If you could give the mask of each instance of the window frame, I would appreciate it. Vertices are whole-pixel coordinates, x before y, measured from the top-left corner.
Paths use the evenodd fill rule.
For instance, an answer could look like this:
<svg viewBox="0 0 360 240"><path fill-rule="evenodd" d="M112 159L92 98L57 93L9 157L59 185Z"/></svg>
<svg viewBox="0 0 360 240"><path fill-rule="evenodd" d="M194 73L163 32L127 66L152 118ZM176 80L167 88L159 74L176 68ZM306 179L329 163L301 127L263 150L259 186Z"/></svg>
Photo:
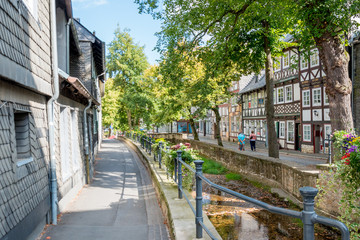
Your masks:
<svg viewBox="0 0 360 240"><path fill-rule="evenodd" d="M323 89L319 88L313 88L312 91L312 106L321 106L322 104L321 94L322 94L321 90ZM319 102L315 103L315 93L316 91L320 91L319 98L320 96L320 98Z"/></svg>
<svg viewBox="0 0 360 240"><path fill-rule="evenodd" d="M280 103L284 103L285 98L284 97L284 87L278 87L277 90L277 103L282 104ZM279 100L279 95L280 97L279 91L282 90L282 101Z"/></svg>
<svg viewBox="0 0 360 240"><path fill-rule="evenodd" d="M312 133L311 135L312 131L311 124L303 124L303 142L311 142L312 140ZM305 139L305 127L309 127L309 137L311 138Z"/></svg>
<svg viewBox="0 0 360 240"><path fill-rule="evenodd" d="M314 67L319 66L319 61L320 63L319 57L319 53L317 49L313 49L312 51L311 49L310 62L310 67ZM316 56L317 62L316 64L313 64L313 61Z"/></svg>
<svg viewBox="0 0 360 240"><path fill-rule="evenodd" d="M303 54L301 54L300 57L300 70L308 69L309 65L309 61L306 57L305 59ZM306 66L303 66L303 65L305 62L306 60Z"/></svg>
<svg viewBox="0 0 360 240"><path fill-rule="evenodd" d="M15 109L14 114L13 120L14 122L15 142L16 156L16 166L19 167L24 165L33 161L33 158L31 152L31 144L30 133L31 129L30 118L30 112L26 111L19 110ZM18 148L19 142L19 135L17 134L16 133L17 128L20 128L24 126L19 126L15 123L20 121L16 118L20 115L24 115L26 118L28 127L27 130L27 135L26 139L28 140L28 147L30 148L29 151L28 156L24 156L20 157L19 154Z"/></svg>
<svg viewBox="0 0 360 240"><path fill-rule="evenodd" d="M282 63L283 69L288 68L290 65L290 51L286 51L288 52L285 52L283 57L282 58ZM288 62L286 66L285 64L285 60L286 58Z"/></svg>
<svg viewBox="0 0 360 240"><path fill-rule="evenodd" d="M285 139L285 131L286 133L285 121L280 121L279 124L279 138Z"/></svg>
<svg viewBox="0 0 360 240"><path fill-rule="evenodd" d="M302 106L305 107L311 107L311 100L310 91L309 89L307 90L303 90L302 93ZM308 103L310 104L305 105L304 101L305 99L304 95L306 94L304 93L308 93Z"/></svg>
<svg viewBox="0 0 360 240"><path fill-rule="evenodd" d="M324 102L324 106L328 106L329 104L329 99L327 94L326 93L326 87L324 87L323 90L323 96Z"/></svg>
<svg viewBox="0 0 360 240"><path fill-rule="evenodd" d="M288 85L286 86L285 87L285 102L288 103L293 101L293 96L292 85ZM291 98L292 99L288 100L288 94L287 90L290 89L290 94Z"/></svg>
<svg viewBox="0 0 360 240"><path fill-rule="evenodd" d="M323 139L327 139L327 136L326 131L327 133L326 129L329 128L330 128L330 136L332 132L331 125L332 124L324 124L324 130Z"/></svg>
<svg viewBox="0 0 360 240"><path fill-rule="evenodd" d="M274 59L274 72L278 72L281 71L282 57L278 57ZM278 63L278 68L275 68L275 65L276 67Z"/></svg>
<svg viewBox="0 0 360 240"><path fill-rule="evenodd" d="M286 130L286 139L288 143L294 143L295 139L295 123L292 119L292 121L287 121L286 126L287 127ZM292 142L290 139L289 141L289 123L292 123L293 128L292 132L293 138Z"/></svg>

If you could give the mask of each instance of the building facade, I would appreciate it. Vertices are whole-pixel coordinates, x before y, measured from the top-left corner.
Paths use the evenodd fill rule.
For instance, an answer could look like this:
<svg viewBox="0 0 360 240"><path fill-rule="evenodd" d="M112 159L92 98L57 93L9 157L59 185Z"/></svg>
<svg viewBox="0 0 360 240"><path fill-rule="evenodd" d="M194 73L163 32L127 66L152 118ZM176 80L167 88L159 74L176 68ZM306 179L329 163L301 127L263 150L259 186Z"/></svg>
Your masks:
<svg viewBox="0 0 360 240"><path fill-rule="evenodd" d="M79 61L87 52L81 48L79 34L72 16L71 1L59 0L55 1L56 28L58 60L58 66L53 64L51 56L52 49L51 34L51 1L28 1L4 0L0 3L0 148L0 239L36 239L36 229L41 229L50 218L52 200L50 196L50 159L48 105L49 99L54 95L53 66L58 68L60 96L54 104L52 110L55 116L55 144L57 194L59 210L70 200L85 183L86 139L89 143L89 160L93 162L99 141L97 132L99 121L101 117L101 97L103 93L104 75L98 76L105 70L104 63L104 44L93 35L94 40L91 44L91 62L86 64ZM71 61L77 62L83 75L89 71L92 77L79 80L72 69ZM94 87L89 89L85 84L85 80L92 81ZM86 121L87 128L83 127Z"/></svg>
<svg viewBox="0 0 360 240"><path fill-rule="evenodd" d="M326 92L325 93L326 86L325 82L326 76L321 63L317 49L313 49L309 54L301 53L299 63L299 72L301 95L301 128L300 132L301 140L301 151L312 153L321 153L324 149L324 141L325 137L331 134L331 127L329 111L329 101Z"/></svg>
<svg viewBox="0 0 360 240"><path fill-rule="evenodd" d="M265 104L266 98L265 83L265 75L262 73L258 75L254 75L248 85L244 89L239 92L242 100L242 130L247 138L248 138L253 130L257 136L257 140L266 141L266 119Z"/></svg>
<svg viewBox="0 0 360 240"><path fill-rule="evenodd" d="M283 51L283 56L278 59L274 72L274 115L275 127L280 148L300 150L300 143L301 139L299 138L300 126L301 122L300 115L300 110L301 106L300 99L300 91L299 74L296 62L297 64L298 53L296 48L287 49Z"/></svg>
<svg viewBox="0 0 360 240"><path fill-rule="evenodd" d="M46 106L48 98L52 95L52 91L50 26L49 1L40 1L35 5L30 5L31 1L25 1L5 0L0 2L0 119L0 229L0 239L26 239L37 226L44 225L50 208L50 198L48 172L49 156L48 135L47 131L48 127Z"/></svg>

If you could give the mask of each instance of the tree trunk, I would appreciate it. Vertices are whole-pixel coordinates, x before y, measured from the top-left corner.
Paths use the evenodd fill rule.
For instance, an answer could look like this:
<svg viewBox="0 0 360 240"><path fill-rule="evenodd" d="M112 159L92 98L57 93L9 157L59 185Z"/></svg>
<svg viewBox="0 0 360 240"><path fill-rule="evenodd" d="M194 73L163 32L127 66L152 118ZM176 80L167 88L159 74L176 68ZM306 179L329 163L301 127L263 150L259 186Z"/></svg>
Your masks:
<svg viewBox="0 0 360 240"><path fill-rule="evenodd" d="M316 44L319 51L319 55L326 74L326 90L329 100L330 115L332 131L340 130L344 130L349 132L354 130L353 119L351 105L351 101L352 83L349 77L348 66L349 58L339 36L333 36L329 33L325 33L321 38L315 38Z"/></svg>
<svg viewBox="0 0 360 240"><path fill-rule="evenodd" d="M194 140L198 140L199 142L199 137L197 132L196 130L195 123L193 119L194 118L191 118L189 119L193 134L194 138Z"/></svg>
<svg viewBox="0 0 360 240"><path fill-rule="evenodd" d="M127 111L127 117L128 121L129 129L132 130L132 124L131 113L129 109L125 110Z"/></svg>
<svg viewBox="0 0 360 240"><path fill-rule="evenodd" d="M219 113L219 107L217 106L210 109L212 109L212 110L215 114L215 127L214 131L215 139L217 139L218 143L219 146L223 146L221 137L220 132L220 125L221 117Z"/></svg>
<svg viewBox="0 0 360 240"><path fill-rule="evenodd" d="M273 98L274 84L273 65L270 44L267 34L269 33L269 23L264 20L263 25L265 30L264 39L264 50L266 54L265 70L266 88L267 99L265 103L266 111L267 126L268 144L268 153L269 157L279 158L279 147L278 145L274 122L274 100Z"/></svg>

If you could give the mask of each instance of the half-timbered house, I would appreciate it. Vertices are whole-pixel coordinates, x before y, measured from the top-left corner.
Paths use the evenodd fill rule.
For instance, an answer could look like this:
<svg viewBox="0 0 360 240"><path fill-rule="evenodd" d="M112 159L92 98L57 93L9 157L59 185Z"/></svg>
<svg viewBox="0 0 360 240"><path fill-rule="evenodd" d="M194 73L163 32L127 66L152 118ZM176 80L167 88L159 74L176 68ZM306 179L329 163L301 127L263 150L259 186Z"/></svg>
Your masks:
<svg viewBox="0 0 360 240"><path fill-rule="evenodd" d="M310 54L301 53L299 63L299 72L301 95L301 120L302 122L300 131L301 133L301 152L318 153L323 150L325 137L331 133L331 128L329 110L329 101L326 93L325 92L326 87L325 80L326 76L321 63L317 49L312 49Z"/></svg>
<svg viewBox="0 0 360 240"><path fill-rule="evenodd" d="M265 74L259 75L254 75L248 85L243 89L239 93L241 97L242 101L242 129L246 137L250 137L249 136L253 130L257 136L257 140L266 141L266 120L265 103L266 97L265 84L266 86L265 78Z"/></svg>
<svg viewBox="0 0 360 240"><path fill-rule="evenodd" d="M274 107L275 127L279 144L281 148L292 149L300 150L299 128L301 122L300 115L300 91L298 69L296 64L297 62L298 54L296 48L284 50L283 55L277 62L275 65L274 74Z"/></svg>

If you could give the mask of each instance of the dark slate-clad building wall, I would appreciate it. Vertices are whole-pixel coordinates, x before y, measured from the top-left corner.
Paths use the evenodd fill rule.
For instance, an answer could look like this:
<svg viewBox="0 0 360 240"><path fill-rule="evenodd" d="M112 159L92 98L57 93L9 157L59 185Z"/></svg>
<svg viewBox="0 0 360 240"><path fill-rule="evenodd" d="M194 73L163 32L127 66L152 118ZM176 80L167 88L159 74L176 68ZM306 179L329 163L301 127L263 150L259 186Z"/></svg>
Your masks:
<svg viewBox="0 0 360 240"><path fill-rule="evenodd" d="M27 1L7 0L0 0L0 7L0 239L27 239L36 227L44 225L50 208L48 171L49 153L47 137L47 119L46 104L48 97L52 95L50 43L50 26L49 1L45 0L36 1L37 8L26 8Z"/></svg>
<svg viewBox="0 0 360 240"><path fill-rule="evenodd" d="M46 95L51 95L52 91L51 84L51 68L50 49L49 2L45 0L39 0L38 3L37 19L32 15L36 13L30 13L21 1L13 0L2 0L0 3L0 67L0 75L13 81L23 85L31 89Z"/></svg>

